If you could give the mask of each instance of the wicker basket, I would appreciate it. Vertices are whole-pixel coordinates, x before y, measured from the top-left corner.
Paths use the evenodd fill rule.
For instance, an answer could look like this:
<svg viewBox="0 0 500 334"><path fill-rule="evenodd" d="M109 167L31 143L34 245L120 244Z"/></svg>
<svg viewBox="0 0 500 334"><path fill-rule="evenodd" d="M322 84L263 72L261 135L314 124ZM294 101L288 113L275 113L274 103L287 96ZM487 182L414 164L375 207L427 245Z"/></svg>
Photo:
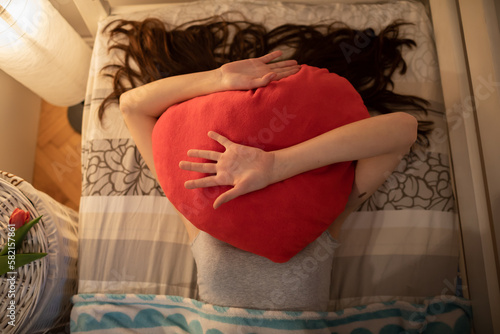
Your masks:
<svg viewBox="0 0 500 334"><path fill-rule="evenodd" d="M46 194L35 189L32 185L15 175L0 171L0 248L5 245L7 238L6 232L9 219L12 212L17 207L29 212L32 219L42 215L42 219L28 232L18 253L48 253L46 256L16 269L15 282L15 289L9 290L11 286L7 280L9 273L0 276L1 287L0 304L0 333L44 333L65 324L69 326L69 317L71 309L71 297L77 293L78 276L77 269L78 247L78 213L71 209L57 202ZM15 300L15 327L10 326L7 307L11 300ZM15 291L15 296L9 297L10 291Z"/></svg>
<svg viewBox="0 0 500 334"><path fill-rule="evenodd" d="M24 327L24 325L32 315L35 310L40 296L42 295L48 271L48 262L45 257L16 269L15 297L11 298L8 296L11 285L7 283L6 278L13 276L8 274L1 276L3 282L0 297L0 312L7 312L7 307L11 300L15 300L15 327L10 326L8 322L12 320L6 314L0 318L0 333L13 333ZM17 187L0 177L0 243L2 250L8 239L6 232L10 215L17 207L30 213L31 220L40 216L36 209L30 201ZM33 253L48 252L48 245L45 235L43 217L28 233L18 253Z"/></svg>

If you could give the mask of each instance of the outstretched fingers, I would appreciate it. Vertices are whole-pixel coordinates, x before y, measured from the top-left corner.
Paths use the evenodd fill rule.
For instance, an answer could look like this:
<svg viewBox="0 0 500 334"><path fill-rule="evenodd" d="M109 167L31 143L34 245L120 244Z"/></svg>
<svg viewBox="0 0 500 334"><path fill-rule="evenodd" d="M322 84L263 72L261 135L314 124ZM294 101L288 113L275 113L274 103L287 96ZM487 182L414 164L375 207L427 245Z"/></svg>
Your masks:
<svg viewBox="0 0 500 334"><path fill-rule="evenodd" d="M296 73L300 70L301 67L298 65L296 66L290 67L284 68L284 69L280 71L276 71L277 74L274 80L279 80L283 78L287 77Z"/></svg>
<svg viewBox="0 0 500 334"><path fill-rule="evenodd" d="M222 145L227 149L229 146L233 144L233 142L227 138L214 131L209 131L208 134L208 136L212 139L216 141ZM222 154L220 153L219 153L220 155Z"/></svg>
<svg viewBox="0 0 500 334"><path fill-rule="evenodd" d="M278 50L273 52L272 52L258 58L256 59L258 59L265 63L268 63L277 58L281 56L282 55L282 51Z"/></svg>
<svg viewBox="0 0 500 334"><path fill-rule="evenodd" d="M254 83L254 86L258 87L262 87L267 85L268 84L272 81L278 79L278 74L273 72L271 72L260 78L257 78L253 79Z"/></svg>
<svg viewBox="0 0 500 334"><path fill-rule="evenodd" d="M207 187L219 186L220 184L219 178L215 175L211 176L209 176L199 179L186 181L184 185L186 189L206 188Z"/></svg>
<svg viewBox="0 0 500 334"><path fill-rule="evenodd" d="M196 158L202 158L214 161L214 162L201 163L185 161L179 162L179 167L184 170L192 171L209 174L213 174L202 178L186 181L184 184L185 188L190 189L203 188L228 185L234 187L219 196L215 201L213 205L214 209L231 200L248 192L249 188L247 182L235 182L233 171L238 165L237 161L230 161L225 163L225 166L218 170L218 165L224 153L205 150L188 150L188 156ZM236 145L228 152L233 152L238 149L241 145L235 144L227 138L214 131L209 131L208 136L222 145L227 149L232 145ZM272 80L273 76L266 75L264 78L268 77L267 80Z"/></svg>
<svg viewBox="0 0 500 334"><path fill-rule="evenodd" d="M296 73L300 70L301 66L298 64L296 60L284 60L286 61L275 62L277 63L268 64L269 70L276 74L276 76L271 80L279 80L283 78L287 77Z"/></svg>
<svg viewBox="0 0 500 334"><path fill-rule="evenodd" d="M182 161L179 163L179 167L184 170L197 172L202 173L214 174L217 172L215 163L197 163L186 161Z"/></svg>
<svg viewBox="0 0 500 334"><path fill-rule="evenodd" d="M285 61L275 62L277 63L272 63L268 65L270 69L277 71L277 70L285 68L298 66L298 64L296 60L283 60Z"/></svg>
<svg viewBox="0 0 500 334"><path fill-rule="evenodd" d="M222 205L223 204L244 194L244 190L243 192L240 187L238 185L227 191L222 194L214 201L213 208L216 209Z"/></svg>
<svg viewBox="0 0 500 334"><path fill-rule="evenodd" d="M222 153L214 151L192 149L187 152L188 157L199 158L203 158L208 160L217 161L219 160L222 154Z"/></svg>

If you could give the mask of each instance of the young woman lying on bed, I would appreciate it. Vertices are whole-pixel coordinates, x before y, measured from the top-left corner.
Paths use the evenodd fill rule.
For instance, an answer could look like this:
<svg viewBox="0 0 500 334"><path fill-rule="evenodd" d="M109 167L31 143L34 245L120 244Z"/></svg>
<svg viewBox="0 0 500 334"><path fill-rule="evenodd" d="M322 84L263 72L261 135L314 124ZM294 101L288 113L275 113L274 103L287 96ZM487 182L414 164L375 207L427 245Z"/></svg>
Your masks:
<svg viewBox="0 0 500 334"><path fill-rule="evenodd" d="M225 150L199 150L194 146L184 157L208 159L204 162L176 161L181 169L210 175L185 182L184 187L191 189L226 185L232 187L215 198L212 210L221 210L239 197L313 170L334 164L353 161L353 182L342 196L345 200L341 210L319 236L285 263L275 263L266 258L232 246L195 227L185 216L190 217L180 209L190 239L198 271L198 283L201 300L217 305L267 309L326 310L329 297L329 284L334 250L338 245L336 238L345 219L383 183L417 139L424 145L427 123L422 123L419 130L416 118L404 112L392 112L399 108L425 110L425 101L417 97L397 95L391 91L391 76L399 67L404 74L406 65L401 55L401 48L414 45L413 41L397 37L401 23L391 24L377 35L371 29L356 31L343 25L319 26L282 26L269 31L259 25L246 22L225 22L218 17L207 21L188 24L167 32L161 21L150 19L142 22L120 21L111 30L112 37L124 34L129 37L126 44L116 43L110 47L125 51L125 65L113 65L106 68L113 71L114 91L103 103L99 111L101 118L107 104L118 99L125 122L141 154L154 176L158 178L154 155L153 132L159 118L170 107L194 98L220 92L255 90L262 87L275 89L310 72L319 77L340 75L346 78L361 96L365 105L382 114L374 117L364 116L294 145L274 150L266 150L237 143L215 131L209 132L206 142L213 140L224 146ZM305 274L296 272L297 265L313 254L325 254L316 271ZM292 59L273 62L283 54L272 49L294 48ZM285 280L294 281L294 290L275 295ZM326 74L316 68L327 68L332 74ZM323 99L330 99L337 93L333 91ZM138 67L130 66L132 60Z"/></svg>

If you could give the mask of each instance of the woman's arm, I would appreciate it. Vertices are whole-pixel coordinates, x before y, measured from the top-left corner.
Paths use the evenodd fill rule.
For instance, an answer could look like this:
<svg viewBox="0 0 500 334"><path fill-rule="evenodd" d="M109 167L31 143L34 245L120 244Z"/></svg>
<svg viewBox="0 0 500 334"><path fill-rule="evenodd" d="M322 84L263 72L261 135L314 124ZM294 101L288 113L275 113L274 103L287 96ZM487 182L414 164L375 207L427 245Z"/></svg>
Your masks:
<svg viewBox="0 0 500 334"><path fill-rule="evenodd" d="M370 196L388 177L416 140L418 123L414 116L402 112L373 117L345 125L302 143L275 152L275 161L273 173L273 183L316 168L344 161L357 161L357 176L350 202L359 202L359 205ZM357 207L356 203L351 204Z"/></svg>
<svg viewBox="0 0 500 334"><path fill-rule="evenodd" d="M177 103L199 96L226 90L246 90L264 86L273 80L278 80L295 73L301 68L292 60L273 63L268 63L282 55L281 51L276 51L261 57L228 63L215 70L164 78L133 89L122 94L120 98L120 108L128 128L141 154L152 173L156 177L153 158L151 137L154 126L159 116L169 107Z"/></svg>
<svg viewBox="0 0 500 334"><path fill-rule="evenodd" d="M209 187L219 185L233 185L233 188L219 196L214 203L214 209L228 201L246 193L264 188L268 185L316 168L344 161L357 161L355 181L346 209L352 211L371 195L385 180L390 175L401 159L407 152L416 139L417 131L417 120L407 113L394 113L373 117L345 125L304 142L281 150L266 152L256 148L236 144L220 135L210 131L209 136L226 147L225 153L197 150L190 150L187 156L204 158L215 161L215 163L195 163L183 161L179 165L183 169L215 174L207 177L186 182L186 188Z"/></svg>
<svg viewBox="0 0 500 334"><path fill-rule="evenodd" d="M152 149L152 132L158 118L166 109L174 104L197 96L215 92L221 89L217 76L217 70L202 72L172 77L165 78L128 91L121 95L120 100L120 108L125 122L138 149L156 179L156 173L154 165Z"/></svg>

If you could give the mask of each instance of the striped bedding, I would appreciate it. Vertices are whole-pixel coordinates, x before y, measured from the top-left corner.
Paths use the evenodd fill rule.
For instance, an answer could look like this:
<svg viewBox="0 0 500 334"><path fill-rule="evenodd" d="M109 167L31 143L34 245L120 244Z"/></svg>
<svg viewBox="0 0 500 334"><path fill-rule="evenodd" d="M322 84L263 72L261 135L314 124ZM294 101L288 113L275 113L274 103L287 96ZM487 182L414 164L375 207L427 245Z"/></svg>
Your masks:
<svg viewBox="0 0 500 334"><path fill-rule="evenodd" d="M435 121L435 129L430 137L431 145L428 149L406 157L384 185L344 224L333 268L329 310L333 311L355 306L396 300L420 304L430 296L456 294L459 256L458 223L449 166L446 122L444 118L440 81L431 23L423 5L413 0L373 4L336 4L310 5L273 2L216 0L168 5L163 9L109 17L100 23L101 28L114 18L140 19L158 17L173 25L237 9L251 20L273 26L291 22L304 24L338 20L348 23L355 28L372 27L376 30L396 19L404 19L415 24L405 28L405 35L419 43L416 49L406 51L404 55L408 65L408 74L395 77L395 91L424 97L432 102L432 110L426 118ZM95 41L84 112L82 152L83 187L80 209L79 242L79 293L174 295L197 299L196 270L183 225L139 154L122 119L117 104L109 107L102 123L97 120L97 110L102 100L111 91L111 81L98 73L104 65L119 60L120 54L107 52L108 37L100 32ZM320 260L311 258L304 261L302 271L314 270Z"/></svg>

